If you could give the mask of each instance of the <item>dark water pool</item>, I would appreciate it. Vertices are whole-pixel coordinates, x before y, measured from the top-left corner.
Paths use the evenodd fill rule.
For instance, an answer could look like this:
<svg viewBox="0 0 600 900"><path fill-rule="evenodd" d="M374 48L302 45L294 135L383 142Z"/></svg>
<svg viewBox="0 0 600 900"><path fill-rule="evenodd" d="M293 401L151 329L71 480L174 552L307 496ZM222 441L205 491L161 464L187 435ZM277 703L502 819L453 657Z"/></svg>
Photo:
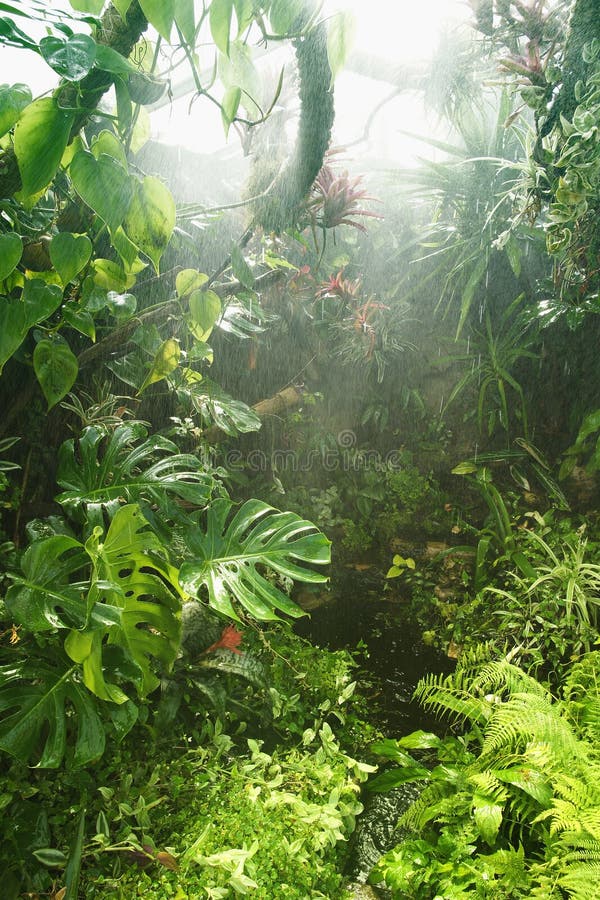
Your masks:
<svg viewBox="0 0 600 900"><path fill-rule="evenodd" d="M333 585L333 600L312 611L310 617L299 620L295 627L296 631L316 644L334 649L364 647L365 656L359 658L360 664L356 674L362 692L369 700L369 719L390 737L397 737L419 728L433 728L436 722L410 699L420 677L428 673L451 672L454 666L452 661L421 642L419 629L409 621L407 604L401 600L388 601L381 599L381 586L370 586L368 580L358 575L354 578L345 577Z"/></svg>

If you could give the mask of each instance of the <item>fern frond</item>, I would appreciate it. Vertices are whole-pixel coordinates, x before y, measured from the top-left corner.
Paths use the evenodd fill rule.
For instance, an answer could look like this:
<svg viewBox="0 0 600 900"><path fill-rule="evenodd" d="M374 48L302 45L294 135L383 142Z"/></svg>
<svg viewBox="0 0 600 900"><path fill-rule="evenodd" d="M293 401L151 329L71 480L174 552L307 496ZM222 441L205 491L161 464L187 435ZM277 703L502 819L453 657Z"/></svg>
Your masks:
<svg viewBox="0 0 600 900"><path fill-rule="evenodd" d="M448 785L440 782L434 782L426 787L419 796L400 817L397 824L397 828L404 828L418 833L431 821L436 817L439 811L439 804L448 794Z"/></svg>
<svg viewBox="0 0 600 900"><path fill-rule="evenodd" d="M497 661L492 661L479 668L470 682L471 689L477 694L486 695L491 693L498 694L512 694L521 693L536 694L542 696L547 696L547 689L534 678L515 665L510 663L505 659Z"/></svg>
<svg viewBox="0 0 600 900"><path fill-rule="evenodd" d="M571 867L566 873L559 876L559 882L561 887L568 892L569 900L596 900L598 893L598 884L600 884L600 863L591 863L587 864L581 864Z"/></svg>
<svg viewBox="0 0 600 900"><path fill-rule="evenodd" d="M484 727L490 717L493 705L487 700L473 696L468 690L462 688L455 674L454 676L438 676L430 674L420 681L414 693L414 698L424 706L432 710L435 714L448 716L453 722L468 723L474 723Z"/></svg>
<svg viewBox="0 0 600 900"><path fill-rule="evenodd" d="M493 800L495 803L502 804L508 799L508 792L505 785L495 776L493 772L487 770L485 771L472 773L468 778L468 782L475 788L478 793Z"/></svg>
<svg viewBox="0 0 600 900"><path fill-rule="evenodd" d="M485 756L493 757L501 751L508 751L526 747L527 742L532 740L549 746L554 754L564 762L568 768L572 758L582 751L578 742L568 724L553 705L548 694L521 693L512 695L506 702L496 705L486 731L482 751Z"/></svg>

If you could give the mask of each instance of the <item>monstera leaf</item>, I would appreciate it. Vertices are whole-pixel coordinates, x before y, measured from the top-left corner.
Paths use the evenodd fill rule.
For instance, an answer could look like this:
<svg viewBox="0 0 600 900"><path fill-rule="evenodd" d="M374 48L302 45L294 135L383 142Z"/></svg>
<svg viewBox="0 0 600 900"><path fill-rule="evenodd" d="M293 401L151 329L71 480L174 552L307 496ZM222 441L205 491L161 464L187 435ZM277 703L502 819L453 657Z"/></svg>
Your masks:
<svg viewBox="0 0 600 900"><path fill-rule="evenodd" d="M243 402L233 398L216 383L204 376L201 382L189 384L186 388L179 389L181 393L187 393L194 407L206 421L211 422L222 431L231 436L235 436L239 433L246 433L260 430L262 422L253 409Z"/></svg>
<svg viewBox="0 0 600 900"><path fill-rule="evenodd" d="M55 661L34 658L19 661L0 668L0 748L25 763L34 763L41 768L57 768L65 755L68 731L74 731L73 763L77 766L91 762L103 753L105 742L104 728L96 710L96 702L77 678L77 666L64 667L61 660Z"/></svg>
<svg viewBox="0 0 600 900"><path fill-rule="evenodd" d="M180 583L187 592L198 598L206 588L209 604L216 610L233 619L239 619L233 602L238 604L258 620L278 619L277 610L297 618L305 613L261 573L268 568L280 575L304 582L325 582L326 576L303 567L301 563L324 565L330 562L330 541L311 524L290 512L281 512L258 500L246 501L226 527L226 521L232 505L229 500L219 499L208 510L206 532L190 528L186 534L186 543L194 559L183 563L179 575Z"/></svg>
<svg viewBox="0 0 600 900"><path fill-rule="evenodd" d="M54 535L44 540L36 541L24 553L21 564L23 574L10 576L13 582L7 591L5 603L12 620L31 631L37 632L63 628L105 627L117 623L120 618L120 609L96 602L101 591L110 590L111 585L95 583L95 593L90 592L89 572L91 561L83 545L78 541L66 535ZM75 581L70 578L75 574L84 579Z"/></svg>
<svg viewBox="0 0 600 900"><path fill-rule="evenodd" d="M212 491L213 479L202 470L201 461L195 455L178 453L175 443L158 435L147 436L147 429L139 421L118 426L108 438L104 430L94 426L85 429L77 445L73 439L64 442L59 451L57 482L66 490L55 499L74 517L83 509L91 526L103 524L102 509L113 515L123 502L144 501L163 507L170 496L196 506L204 506Z"/></svg>
<svg viewBox="0 0 600 900"><path fill-rule="evenodd" d="M122 670L126 679L134 683L140 696L144 696L157 687L160 681L153 668L154 660L165 669L169 669L176 657L179 648L181 631L181 599L177 579L177 572L165 559L161 543L149 527L137 505L127 505L117 511L104 538L101 529L95 529L86 546L95 563L95 571L100 583L113 586L109 594L111 604L120 609L120 621L103 630L94 623L85 631L71 631L65 646L70 657L83 665L84 682L96 695L121 703L128 698L117 686L106 682L105 673L114 670Z"/></svg>

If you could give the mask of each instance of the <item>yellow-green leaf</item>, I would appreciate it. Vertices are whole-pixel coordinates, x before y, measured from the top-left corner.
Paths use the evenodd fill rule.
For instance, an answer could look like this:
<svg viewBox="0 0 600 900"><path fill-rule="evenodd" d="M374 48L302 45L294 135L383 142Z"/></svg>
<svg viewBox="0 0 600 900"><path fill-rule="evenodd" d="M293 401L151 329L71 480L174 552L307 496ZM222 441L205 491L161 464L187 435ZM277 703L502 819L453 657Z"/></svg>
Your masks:
<svg viewBox="0 0 600 900"><path fill-rule="evenodd" d="M123 225L128 236L151 261L158 274L160 259L169 242L175 225L176 209L174 200L168 188L155 176L147 176L136 186L129 210Z"/></svg>
<svg viewBox="0 0 600 900"><path fill-rule="evenodd" d="M150 385L163 379L173 372L179 364L181 353L180 347L177 340L171 338L164 341L159 348L154 358L151 369L144 381L138 392L139 395Z"/></svg>
<svg viewBox="0 0 600 900"><path fill-rule="evenodd" d="M165 40L169 41L175 10L175 0L139 0L139 4L144 14L148 20Z"/></svg>
<svg viewBox="0 0 600 900"><path fill-rule="evenodd" d="M108 291L115 291L119 293L123 293L133 286L136 280L135 275L126 272L116 263L110 260L100 258L94 260L94 281L95 285Z"/></svg>
<svg viewBox="0 0 600 900"><path fill-rule="evenodd" d="M105 129L98 134L94 139L91 146L91 151L94 157L98 160L103 153L119 162L124 170L128 172L128 165L124 146L117 136L112 132Z"/></svg>
<svg viewBox="0 0 600 900"><path fill-rule="evenodd" d="M113 4L120 14L123 20L125 20L126 15L133 0L112 0Z"/></svg>
<svg viewBox="0 0 600 900"><path fill-rule="evenodd" d="M215 325L221 314L221 301L218 295L212 291L194 290L189 298L190 320L188 324L190 330L196 339L203 342L208 339Z"/></svg>
<svg viewBox="0 0 600 900"><path fill-rule="evenodd" d="M230 33L233 8L233 0L212 0L209 11L209 21L211 33L214 41L218 49L227 56L229 50Z"/></svg>
<svg viewBox="0 0 600 900"><path fill-rule="evenodd" d="M354 16L349 11L337 12L330 20L327 37L327 54L333 82L344 66L354 38L355 26Z"/></svg>
<svg viewBox="0 0 600 900"><path fill-rule="evenodd" d="M189 268L183 270L177 274L175 286L177 294L181 299L196 290L202 288L204 284L208 281L208 276L198 270Z"/></svg>
<svg viewBox="0 0 600 900"><path fill-rule="evenodd" d="M54 98L41 98L28 105L23 111L15 127L14 147L22 183L20 197L28 197L45 189L55 175L68 142L75 113L60 109Z"/></svg>

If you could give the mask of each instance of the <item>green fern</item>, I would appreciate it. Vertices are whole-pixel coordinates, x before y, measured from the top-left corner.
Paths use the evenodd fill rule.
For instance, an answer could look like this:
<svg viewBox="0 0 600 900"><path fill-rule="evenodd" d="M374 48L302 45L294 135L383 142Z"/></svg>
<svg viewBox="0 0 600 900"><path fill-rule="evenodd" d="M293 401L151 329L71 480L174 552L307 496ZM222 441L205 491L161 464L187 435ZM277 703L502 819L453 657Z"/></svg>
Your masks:
<svg viewBox="0 0 600 900"><path fill-rule="evenodd" d="M415 695L428 709L472 729L460 739L449 737L423 745L436 753L440 763L425 776L423 793L398 822L409 832L409 842L388 853L376 871L393 889L395 883L414 888L406 873L412 871L414 848L419 847L425 872L419 875L419 884L427 884L428 896L461 896L473 893L473 885L485 883L497 896L593 900L600 882L600 761L597 737L600 718L600 652L591 653L572 666L561 698L553 697L549 690L507 659L491 660L489 646L464 655L452 676L428 676L419 683ZM509 861L524 848L528 850L520 878L511 882L508 873L490 862L506 851ZM448 849L454 847L453 873L448 875ZM463 863L467 844L470 848L468 867Z"/></svg>

